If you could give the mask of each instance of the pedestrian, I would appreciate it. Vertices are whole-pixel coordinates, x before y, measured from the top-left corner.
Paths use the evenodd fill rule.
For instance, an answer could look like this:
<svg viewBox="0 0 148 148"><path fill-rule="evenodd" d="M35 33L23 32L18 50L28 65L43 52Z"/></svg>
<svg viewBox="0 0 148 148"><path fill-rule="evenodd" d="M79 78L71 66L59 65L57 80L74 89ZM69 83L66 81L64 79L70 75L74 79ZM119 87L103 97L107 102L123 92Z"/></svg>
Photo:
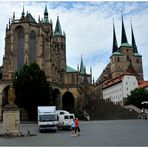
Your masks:
<svg viewBox="0 0 148 148"><path fill-rule="evenodd" d="M75 136L75 120L73 119L71 123L72 135L73 136Z"/></svg>
<svg viewBox="0 0 148 148"><path fill-rule="evenodd" d="M80 133L79 121L77 117L75 120L75 132L76 136L81 134Z"/></svg>

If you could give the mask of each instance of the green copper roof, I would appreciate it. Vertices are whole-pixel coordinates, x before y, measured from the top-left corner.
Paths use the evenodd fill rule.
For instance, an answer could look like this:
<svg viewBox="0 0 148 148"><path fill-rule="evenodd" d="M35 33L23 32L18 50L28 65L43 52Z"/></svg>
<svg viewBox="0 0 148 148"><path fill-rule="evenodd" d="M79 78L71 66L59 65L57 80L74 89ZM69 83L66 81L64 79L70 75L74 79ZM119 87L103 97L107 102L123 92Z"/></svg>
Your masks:
<svg viewBox="0 0 148 148"><path fill-rule="evenodd" d="M114 52L113 51L112 55L120 55L122 54L118 51Z"/></svg>
<svg viewBox="0 0 148 148"><path fill-rule="evenodd" d="M128 43L122 43L120 47L128 47L133 48L131 47L133 46Z"/></svg>
<svg viewBox="0 0 148 148"><path fill-rule="evenodd" d="M66 72L70 73L71 72L76 72L78 71L74 69L69 66L66 66Z"/></svg>
<svg viewBox="0 0 148 148"><path fill-rule="evenodd" d="M134 53L134 56L141 57L143 56L138 53Z"/></svg>
<svg viewBox="0 0 148 148"><path fill-rule="evenodd" d="M57 16L57 22L56 23L54 35L62 35L62 31L59 19L59 16Z"/></svg>
<svg viewBox="0 0 148 148"><path fill-rule="evenodd" d="M49 23L48 16L47 5L45 5L44 16L43 24L44 23Z"/></svg>
<svg viewBox="0 0 148 148"><path fill-rule="evenodd" d="M46 4L45 6L44 15L48 15L47 6Z"/></svg>

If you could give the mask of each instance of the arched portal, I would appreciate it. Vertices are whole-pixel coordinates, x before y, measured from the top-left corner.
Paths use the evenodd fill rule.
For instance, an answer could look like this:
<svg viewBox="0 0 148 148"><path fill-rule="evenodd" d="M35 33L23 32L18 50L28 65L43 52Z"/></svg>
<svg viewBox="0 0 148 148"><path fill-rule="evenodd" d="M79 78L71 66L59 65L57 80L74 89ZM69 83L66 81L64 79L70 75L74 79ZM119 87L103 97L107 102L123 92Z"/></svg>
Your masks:
<svg viewBox="0 0 148 148"><path fill-rule="evenodd" d="M66 92L65 92L62 98L62 109L67 111L71 113L74 113L74 98L72 93L68 91Z"/></svg>
<svg viewBox="0 0 148 148"><path fill-rule="evenodd" d="M52 99L51 104L56 106L57 109L61 109L61 99L60 94L61 96L60 91L58 88L55 88L52 92Z"/></svg>

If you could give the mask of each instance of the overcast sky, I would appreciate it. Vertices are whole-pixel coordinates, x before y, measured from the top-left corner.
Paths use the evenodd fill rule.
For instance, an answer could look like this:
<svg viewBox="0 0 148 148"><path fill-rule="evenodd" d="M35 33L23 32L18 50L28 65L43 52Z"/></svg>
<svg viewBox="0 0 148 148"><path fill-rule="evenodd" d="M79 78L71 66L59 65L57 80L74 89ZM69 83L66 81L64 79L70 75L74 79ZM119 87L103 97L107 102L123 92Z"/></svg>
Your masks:
<svg viewBox="0 0 148 148"><path fill-rule="evenodd" d="M77 1L73 2L71 1L63 2L51 1L53 2L37 1L17 1L0 1L0 61L0 65L2 65L4 52L4 43L6 23L8 25L9 19L13 16L13 12L15 12L15 18L20 19L24 3L24 8L25 12L30 12L34 18L38 21L38 16L43 17L44 12L45 4L47 4L49 17L53 22L53 29L55 26L57 15L59 15L61 25L62 29L66 33L66 37L67 65L77 69L77 64L80 64L81 56L82 54L83 58L84 64L85 65L88 73L91 65L93 72L93 76L96 80L110 60L110 57L112 53L113 19L114 17L114 21L118 45L119 47L121 44L121 11L123 11L124 23L127 36L128 42L131 43L131 31L130 20L132 20L133 28L138 49L138 52L142 55L143 61L144 79L148 81L148 2L133 2L123 1L125 2L117 1L95 1L81 2Z"/></svg>

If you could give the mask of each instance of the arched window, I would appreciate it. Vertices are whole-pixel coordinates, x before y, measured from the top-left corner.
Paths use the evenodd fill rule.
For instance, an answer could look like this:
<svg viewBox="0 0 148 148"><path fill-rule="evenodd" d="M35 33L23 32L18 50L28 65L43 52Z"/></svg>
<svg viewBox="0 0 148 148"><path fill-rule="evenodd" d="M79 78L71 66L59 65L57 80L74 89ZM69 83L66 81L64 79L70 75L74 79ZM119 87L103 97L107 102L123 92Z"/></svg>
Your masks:
<svg viewBox="0 0 148 148"><path fill-rule="evenodd" d="M29 62L31 63L35 62L36 56L36 35L35 31L31 31L30 34L30 40L29 44L30 42L29 48L30 46L29 51Z"/></svg>
<svg viewBox="0 0 148 148"><path fill-rule="evenodd" d="M15 39L16 45L16 50L18 54L17 55L18 70L19 71L23 68L24 64L24 31L23 27L20 26L16 28L16 33L15 31L16 37L16 41Z"/></svg>

